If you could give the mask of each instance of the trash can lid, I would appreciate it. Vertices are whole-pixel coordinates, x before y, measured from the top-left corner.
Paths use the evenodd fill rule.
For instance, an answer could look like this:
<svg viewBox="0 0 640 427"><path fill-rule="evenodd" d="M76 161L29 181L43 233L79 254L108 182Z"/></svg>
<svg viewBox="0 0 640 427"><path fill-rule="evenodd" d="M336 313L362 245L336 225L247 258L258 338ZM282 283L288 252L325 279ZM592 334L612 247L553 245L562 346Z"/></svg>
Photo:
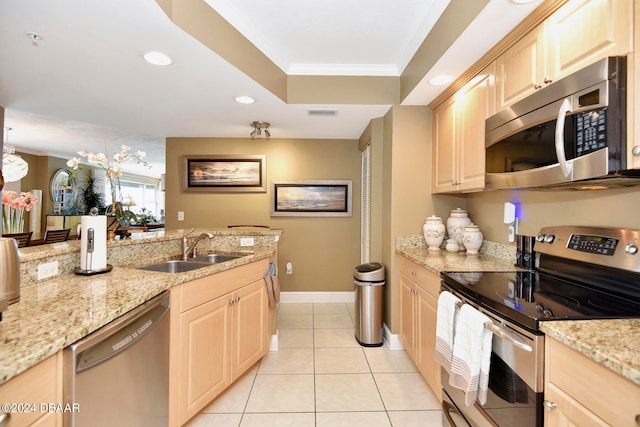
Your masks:
<svg viewBox="0 0 640 427"><path fill-rule="evenodd" d="M355 278L362 281L381 281L385 280L385 275L384 266L380 263L375 262L373 263L368 263L362 264L356 267L355 266L354 277Z"/></svg>

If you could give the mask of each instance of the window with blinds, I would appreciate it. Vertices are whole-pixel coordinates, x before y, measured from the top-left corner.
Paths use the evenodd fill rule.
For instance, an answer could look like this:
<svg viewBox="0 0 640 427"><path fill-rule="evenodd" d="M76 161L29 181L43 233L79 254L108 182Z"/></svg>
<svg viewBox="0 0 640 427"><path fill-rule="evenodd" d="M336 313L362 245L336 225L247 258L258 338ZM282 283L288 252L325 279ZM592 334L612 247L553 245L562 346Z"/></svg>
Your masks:
<svg viewBox="0 0 640 427"><path fill-rule="evenodd" d="M366 263L370 262L370 256L371 252L370 248L371 232L371 145L367 145L362 152L361 169L361 180L362 184L361 191L361 262Z"/></svg>

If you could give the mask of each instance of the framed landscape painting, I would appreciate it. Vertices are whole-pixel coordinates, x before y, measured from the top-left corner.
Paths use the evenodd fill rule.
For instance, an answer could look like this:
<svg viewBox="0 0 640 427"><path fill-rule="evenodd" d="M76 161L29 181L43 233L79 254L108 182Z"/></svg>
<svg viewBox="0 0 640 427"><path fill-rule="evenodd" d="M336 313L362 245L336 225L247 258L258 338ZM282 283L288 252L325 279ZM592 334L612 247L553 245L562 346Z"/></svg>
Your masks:
<svg viewBox="0 0 640 427"><path fill-rule="evenodd" d="M271 199L271 216L326 216L343 217L352 216L352 180L318 180L316 181L300 181L278 182L274 183Z"/></svg>
<svg viewBox="0 0 640 427"><path fill-rule="evenodd" d="M183 156L183 191L202 192L266 192L266 155L202 155L198 156Z"/></svg>

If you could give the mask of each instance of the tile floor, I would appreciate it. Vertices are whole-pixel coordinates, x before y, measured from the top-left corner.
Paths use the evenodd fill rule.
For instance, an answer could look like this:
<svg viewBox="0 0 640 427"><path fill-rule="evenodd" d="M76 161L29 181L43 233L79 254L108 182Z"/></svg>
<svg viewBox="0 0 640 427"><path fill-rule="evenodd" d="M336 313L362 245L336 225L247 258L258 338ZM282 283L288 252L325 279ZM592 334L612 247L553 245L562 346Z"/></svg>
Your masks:
<svg viewBox="0 0 640 427"><path fill-rule="evenodd" d="M190 423L188 427L266 427L270 426L319 427L361 426L370 427L422 427L441 426L441 414L439 402L404 351L390 351L385 347L369 348L361 347L354 339L353 304L338 303L320 304L282 303L278 310L279 351L268 353L256 367L237 382Z"/></svg>

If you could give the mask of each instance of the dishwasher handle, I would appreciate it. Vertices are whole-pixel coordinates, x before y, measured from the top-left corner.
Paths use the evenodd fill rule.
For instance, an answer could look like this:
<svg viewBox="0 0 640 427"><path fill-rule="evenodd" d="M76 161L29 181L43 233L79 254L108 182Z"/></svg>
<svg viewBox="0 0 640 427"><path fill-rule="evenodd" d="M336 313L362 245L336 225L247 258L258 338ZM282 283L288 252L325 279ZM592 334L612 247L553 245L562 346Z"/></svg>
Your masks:
<svg viewBox="0 0 640 427"><path fill-rule="evenodd" d="M82 340L70 346L76 350L76 364L75 372L79 373L106 361L122 352L139 341L155 327L168 313L170 306L168 294L162 294L126 314Z"/></svg>

